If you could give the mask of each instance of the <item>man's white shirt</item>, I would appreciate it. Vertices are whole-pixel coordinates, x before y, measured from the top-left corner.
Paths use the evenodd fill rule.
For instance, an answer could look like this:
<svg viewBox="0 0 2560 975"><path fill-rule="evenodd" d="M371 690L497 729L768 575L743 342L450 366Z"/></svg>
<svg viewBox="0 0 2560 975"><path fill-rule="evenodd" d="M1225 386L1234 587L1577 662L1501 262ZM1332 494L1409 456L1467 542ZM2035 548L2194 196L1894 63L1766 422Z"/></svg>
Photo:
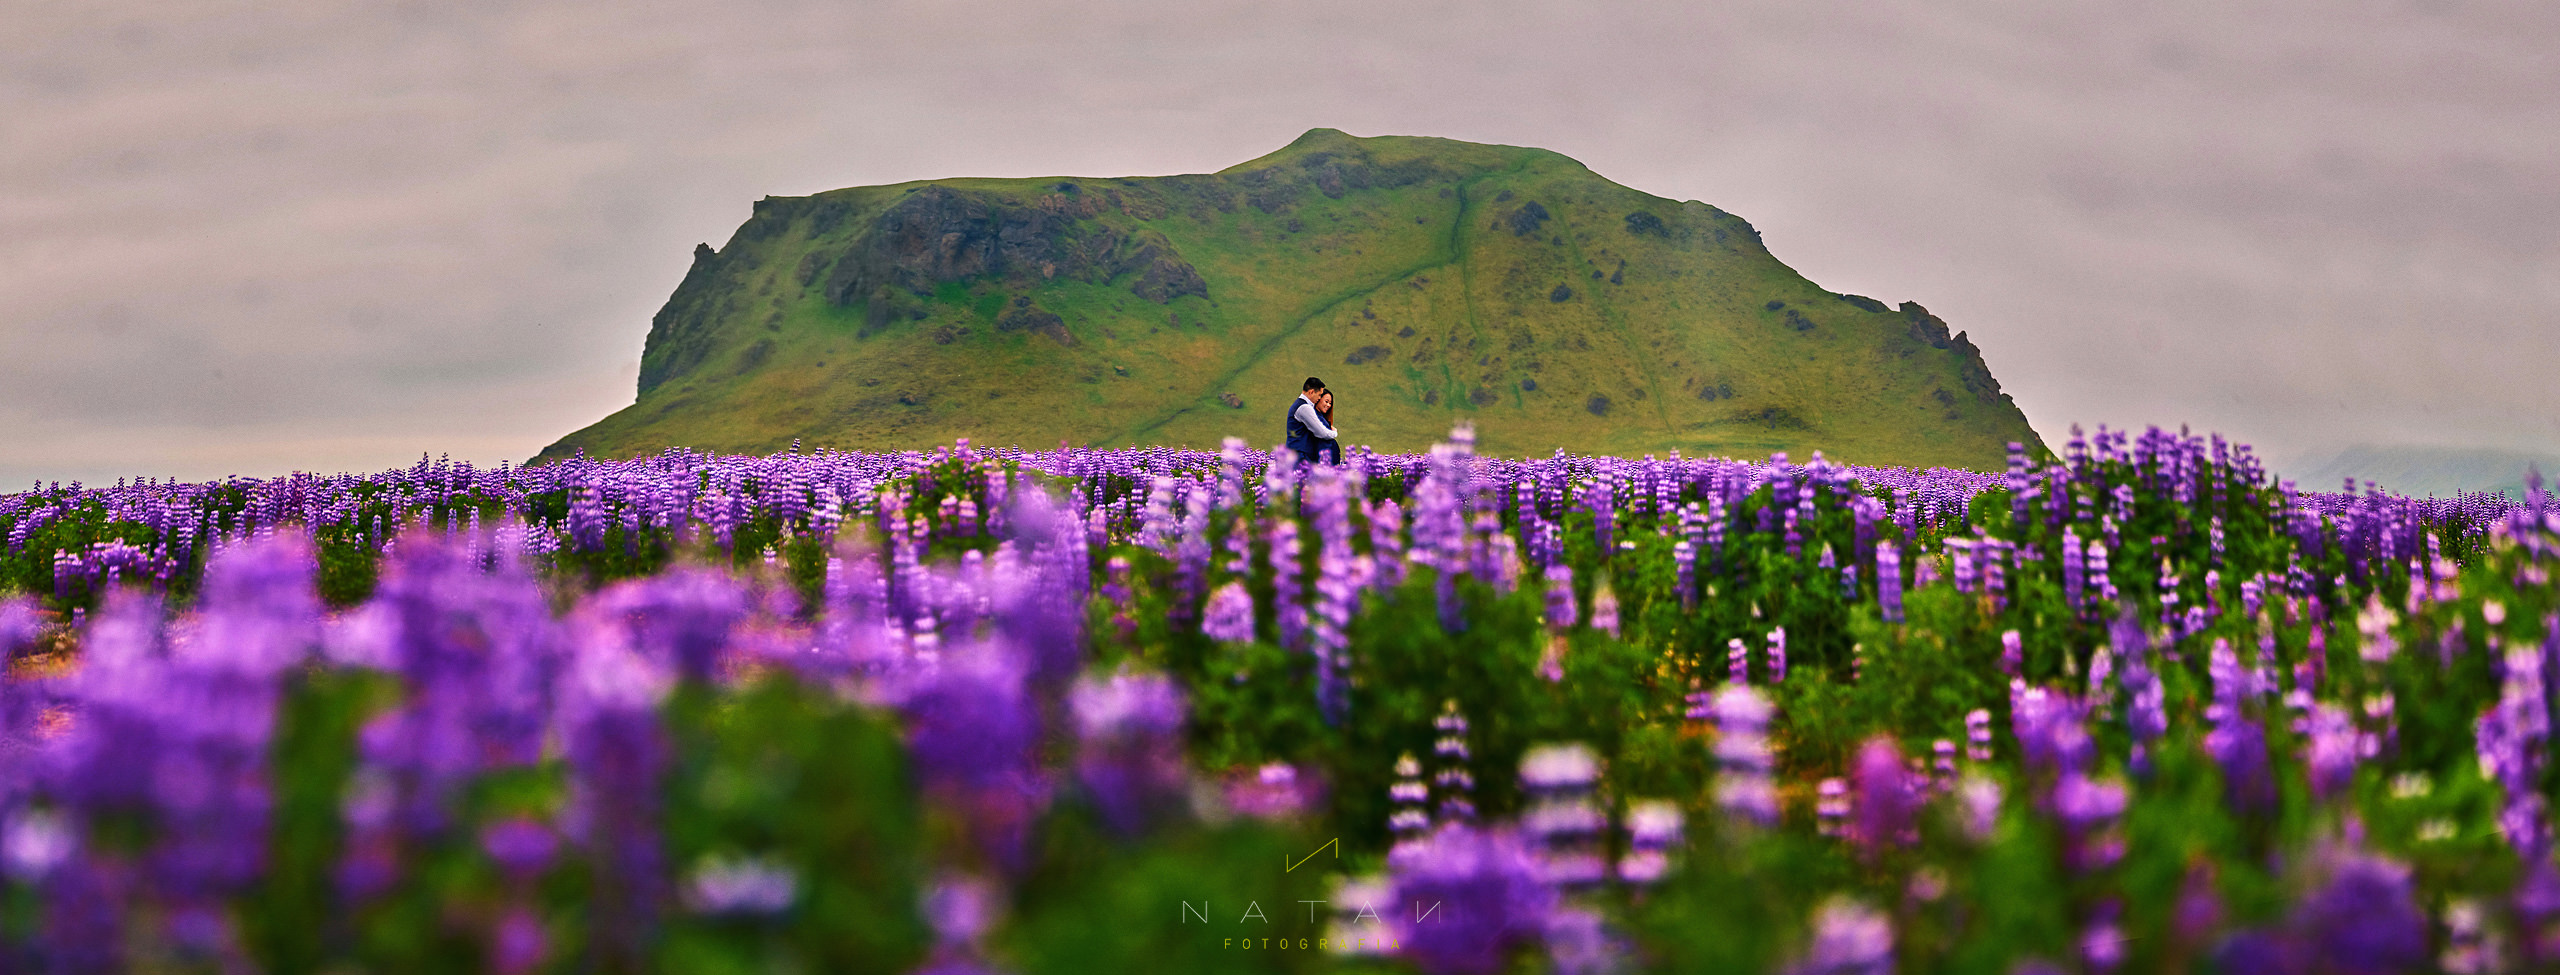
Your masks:
<svg viewBox="0 0 2560 975"><path fill-rule="evenodd" d="M1311 431L1316 438L1329 440L1338 439L1338 431L1330 425L1326 424L1311 401L1302 393L1293 412L1294 417Z"/></svg>

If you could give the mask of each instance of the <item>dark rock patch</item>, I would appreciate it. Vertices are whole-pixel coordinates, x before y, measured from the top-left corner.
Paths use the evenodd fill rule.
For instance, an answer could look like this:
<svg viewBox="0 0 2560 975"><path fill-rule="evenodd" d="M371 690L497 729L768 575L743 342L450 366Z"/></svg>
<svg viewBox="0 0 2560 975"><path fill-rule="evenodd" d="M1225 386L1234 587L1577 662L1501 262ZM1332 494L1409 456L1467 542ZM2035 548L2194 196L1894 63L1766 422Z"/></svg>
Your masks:
<svg viewBox="0 0 2560 975"><path fill-rule="evenodd" d="M1245 405L1243 400L1236 394L1232 392L1225 392L1220 394L1219 401L1230 409L1242 409Z"/></svg>
<svg viewBox="0 0 2560 975"><path fill-rule="evenodd" d="M1770 311L1777 311L1786 307L1786 303L1781 300L1773 300L1768 301L1764 306L1764 309Z"/></svg>
<svg viewBox="0 0 2560 975"><path fill-rule="evenodd" d="M1784 314L1784 324L1789 328L1795 331L1802 332L1810 331L1816 327L1814 321L1795 309L1787 309Z"/></svg>
<svg viewBox="0 0 2560 975"><path fill-rule="evenodd" d="M1439 390L1430 390L1425 393L1423 397L1424 404L1429 405L1436 405L1439 401Z"/></svg>
<svg viewBox="0 0 2560 975"><path fill-rule="evenodd" d="M1191 264L1165 256L1159 256L1148 264L1145 271L1130 290L1138 296L1162 304L1184 295L1205 298L1209 295L1206 284Z"/></svg>
<svg viewBox="0 0 2560 975"><path fill-rule="evenodd" d="M1535 392L1538 388L1538 384L1534 378L1523 378L1520 382L1520 386L1524 391Z"/></svg>
<svg viewBox="0 0 2560 975"><path fill-rule="evenodd" d="M1586 403L1586 410L1595 416L1604 417L1608 415L1612 403L1607 396L1594 394Z"/></svg>
<svg viewBox="0 0 2560 975"><path fill-rule="evenodd" d="M1469 402L1478 407L1489 406L1499 401L1499 394L1486 386L1478 386L1469 393Z"/></svg>
<svg viewBox="0 0 2560 975"><path fill-rule="evenodd" d="M1876 313L1883 313L1889 310L1883 302L1860 295L1848 294L1839 294L1840 300L1869 312Z"/></svg>
<svg viewBox="0 0 2560 975"><path fill-rule="evenodd" d="M1384 347L1376 345L1363 345L1349 354L1344 361L1346 365L1362 365L1385 357L1390 354L1390 350Z"/></svg>
<svg viewBox="0 0 2560 975"><path fill-rule="evenodd" d="M1810 430L1810 425L1781 407L1765 407L1755 411L1747 410L1738 412L1727 417L1726 422L1761 424L1772 430L1786 429L1791 430Z"/></svg>
<svg viewBox="0 0 2560 975"><path fill-rule="evenodd" d="M1139 275L1132 289L1150 300L1164 301L1184 293L1206 297L1205 285L1169 241L1153 231L1118 229L1092 219L1105 208L1102 198L1053 193L1030 205L1002 197L927 184L906 195L878 215L842 252L807 260L802 270L814 282L824 266L823 297L841 307L868 301L886 288L925 296L941 283L976 277L992 277L1019 284L1034 284L1064 278L1098 284L1128 274Z"/></svg>
<svg viewBox="0 0 2560 975"><path fill-rule="evenodd" d="M742 353L738 361L737 372L742 375L763 366L770 358L774 350L774 344L770 339L764 339L757 342Z"/></svg>
<svg viewBox="0 0 2560 975"><path fill-rule="evenodd" d="M1625 260L1620 260L1616 268L1607 279L1611 285L1624 285Z"/></svg>
<svg viewBox="0 0 2560 975"><path fill-rule="evenodd" d="M1525 237L1537 232L1550 215L1546 208L1535 201L1530 201L1500 220L1497 226L1509 228L1516 236Z"/></svg>
<svg viewBox="0 0 2560 975"><path fill-rule="evenodd" d="M1939 349L1949 348L1952 344L1949 327L1942 319L1929 312L1917 302L1906 301L1898 307L1910 324L1910 334L1913 339Z"/></svg>
<svg viewBox="0 0 2560 975"><path fill-rule="evenodd" d="M1655 215L1645 211L1636 211L1625 216L1626 231L1633 235L1669 238L1669 230L1663 221Z"/></svg>
<svg viewBox="0 0 2560 975"><path fill-rule="evenodd" d="M1573 297L1573 292L1568 285L1560 284L1549 294L1549 301L1559 303L1569 300Z"/></svg>
<svg viewBox="0 0 2560 975"><path fill-rule="evenodd" d="M1075 346L1076 341L1060 316L1032 305L1027 295L1014 299L997 319L996 326L999 332L1027 332L1047 337L1063 346Z"/></svg>
<svg viewBox="0 0 2560 975"><path fill-rule="evenodd" d="M1414 336L1416 333L1415 329L1410 326L1405 326L1398 331L1397 335L1401 338L1408 338Z"/></svg>

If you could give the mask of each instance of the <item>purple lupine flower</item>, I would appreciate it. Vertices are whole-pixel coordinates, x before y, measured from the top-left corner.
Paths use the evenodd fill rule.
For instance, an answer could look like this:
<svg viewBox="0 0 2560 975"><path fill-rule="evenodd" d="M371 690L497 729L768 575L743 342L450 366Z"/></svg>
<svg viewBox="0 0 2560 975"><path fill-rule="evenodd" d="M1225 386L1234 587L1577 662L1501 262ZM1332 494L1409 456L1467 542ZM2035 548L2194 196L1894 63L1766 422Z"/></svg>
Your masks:
<svg viewBox="0 0 2560 975"><path fill-rule="evenodd" d="M1403 511L1394 500L1377 501L1368 509L1372 551L1377 569L1371 583L1377 591L1384 592L1402 585L1405 570L1404 549L1402 537Z"/></svg>
<svg viewBox="0 0 2560 975"><path fill-rule="evenodd" d="M2086 574L2086 553L2074 529L2066 527L2063 531L2061 558L2063 588L2066 606L2078 614L2083 608L2083 597Z"/></svg>
<svg viewBox="0 0 2560 975"><path fill-rule="evenodd" d="M38 954L51 970L66 972L112 972L125 970L127 907L135 893L129 871L112 862L74 851L42 881L42 920L37 937Z"/></svg>
<svg viewBox="0 0 2560 975"><path fill-rule="evenodd" d="M1974 709L1966 714L1965 723L1967 730L1967 759L1975 764L1991 761L1992 733L1988 709Z"/></svg>
<svg viewBox="0 0 2560 975"><path fill-rule="evenodd" d="M1600 914L1589 907L1566 905L1551 911L1545 919L1543 937L1554 975L1614 975L1622 971L1628 947L1621 938L1612 934Z"/></svg>
<svg viewBox="0 0 2560 975"><path fill-rule="evenodd" d="M1922 800L1918 785L1906 771L1901 750L1891 737L1880 735L1869 739L1857 752L1852 767L1855 795L1847 835L1869 862L1875 861L1888 848L1909 846L1917 841L1917 816Z"/></svg>
<svg viewBox="0 0 2560 975"><path fill-rule="evenodd" d="M576 620L575 658L564 695L563 736L572 792L567 822L570 834L586 846L594 860L595 881L590 906L594 950L610 965L638 966L667 894L666 860L658 830L663 778L672 762L672 749L655 709L673 680L660 664L631 649L621 629L589 616Z"/></svg>
<svg viewBox="0 0 2560 975"><path fill-rule="evenodd" d="M1836 777L1827 777L1818 781L1816 788L1817 832L1824 837L1845 838L1852 803L1847 780Z"/></svg>
<svg viewBox="0 0 2560 975"><path fill-rule="evenodd" d="M2313 707L2307 719L2304 761L2308 769L2310 785L2315 798L2328 799L2341 793L2352 781L2364 752L2361 741L2366 735L2354 725L2352 714L2344 708L2328 702L2320 702Z"/></svg>
<svg viewBox="0 0 2560 975"><path fill-rule="evenodd" d="M1983 591L1988 598L1993 612L2003 611L2008 606L2006 578L2008 560L2013 547L2002 540L1986 538L1979 541L1984 557L1981 567Z"/></svg>
<svg viewBox="0 0 2560 975"><path fill-rule="evenodd" d="M1179 809L1188 786L1180 734L1188 712L1180 687L1162 675L1119 674L1108 678L1087 677L1078 681L1068 695L1078 732L1077 775L1113 829L1125 836L1135 836L1166 810Z"/></svg>
<svg viewBox="0 0 2560 975"><path fill-rule="evenodd" d="M263 872L269 808L268 755L283 671L301 661L317 641L314 555L298 537L282 536L220 551L207 569L201 613L192 631L173 640L157 703L161 711L156 765L151 771L162 838L152 863L156 884L185 911L213 913L219 900L246 887Z"/></svg>
<svg viewBox="0 0 2560 975"><path fill-rule="evenodd" d="M2128 695L2127 726L2132 739L2130 764L2136 776L2148 776L2151 768L2149 752L2150 745L2167 732L2165 688L2150 663L2148 638L2131 612L2121 613L2111 627L2111 656L2122 666L2119 682Z"/></svg>
<svg viewBox="0 0 2560 975"><path fill-rule="evenodd" d="M1288 764L1275 762L1227 778L1223 792L1227 805L1237 813L1261 819L1284 819L1301 815L1320 804L1324 790L1319 782Z"/></svg>
<svg viewBox="0 0 2560 975"><path fill-rule="evenodd" d="M2096 539L2090 539L2086 546L2085 570L2088 578L2086 598L2091 596L2100 601L2112 604L2118 600L2118 592L2111 580L2108 558L2109 546ZM2110 519L2109 532L2112 536L2112 523Z"/></svg>
<svg viewBox="0 0 2560 975"><path fill-rule="evenodd" d="M1348 629L1366 579L1357 578L1363 564L1352 548L1351 500L1361 489L1357 473L1334 467L1315 468L1306 492L1306 505L1319 540L1317 596L1313 614L1313 651L1317 657L1318 696L1327 721L1340 722L1346 705ZM1374 572L1374 559L1368 564Z"/></svg>
<svg viewBox="0 0 2560 975"><path fill-rule="evenodd" d="M2076 769L2065 772L2053 786L2051 809L2065 836L2065 859L2075 872L2086 874L2111 867L2123 857L2124 839L2113 827L2127 809L2129 794L2125 786L2118 781L2091 778Z"/></svg>
<svg viewBox="0 0 2560 975"><path fill-rule="evenodd" d="M1549 881L1570 888L1585 886L1602 880L1607 868L1598 851L1605 818L1591 796L1599 776L1598 758L1583 744L1533 746L1522 758L1519 777L1520 786L1533 800L1520 819L1522 833L1537 847Z"/></svg>
<svg viewBox="0 0 2560 975"><path fill-rule="evenodd" d="M1547 582L1546 605L1546 619L1551 632L1562 633L1573 627L1578 621L1577 599L1572 586L1572 571L1569 565L1557 564L1547 568L1543 574Z"/></svg>
<svg viewBox="0 0 2560 975"><path fill-rule="evenodd" d="M909 748L926 792L958 812L970 827L973 840L991 861L1009 872L1027 867L1029 830L1035 816L1048 802L1048 782L1035 761L1040 722L1029 695L1022 665L997 647L975 646L947 657L939 668L906 693L899 707L908 720Z"/></svg>
<svg viewBox="0 0 2560 975"><path fill-rule="evenodd" d="M1300 580L1301 549L1298 522L1287 518L1274 518L1269 527L1269 559L1274 581L1274 608L1281 646L1293 650L1306 650L1305 635L1308 624L1308 613L1303 601L1303 586Z"/></svg>
<svg viewBox="0 0 2560 975"><path fill-rule="evenodd" d="M1594 590L1592 626L1614 638L1620 637L1619 602L1605 573Z"/></svg>
<svg viewBox="0 0 2560 975"><path fill-rule="evenodd" d="M1899 623L1904 621L1900 550L1891 540L1880 540L1877 547L1879 603L1882 617L1886 622Z"/></svg>
<svg viewBox="0 0 2560 975"><path fill-rule="evenodd" d="M685 883L685 902L696 913L718 916L772 916L788 910L796 899L799 887L797 873L787 866L763 857L710 857L695 865Z"/></svg>
<svg viewBox="0 0 2560 975"><path fill-rule="evenodd" d="M2301 937L2312 971L2345 975L2374 975L2423 970L2429 963L2429 920L2414 899L2409 867L2378 855L2355 852L2331 853L2326 883L2297 907L2292 922Z"/></svg>
<svg viewBox="0 0 2560 975"><path fill-rule="evenodd" d="M1775 628L1768 635L1767 658L1771 684L1785 681L1787 669L1786 634L1783 625Z"/></svg>
<svg viewBox="0 0 2560 975"><path fill-rule="evenodd" d="M1682 843L1685 818L1679 806L1669 800L1643 799L1631 802L1626 815L1627 851L1618 864L1618 875L1628 883L1643 886L1656 882L1669 870L1669 853Z"/></svg>
<svg viewBox="0 0 2560 975"><path fill-rule="evenodd" d="M2094 915L2083 930L2080 940L2080 953L2087 970L2098 975L2114 971L2125 960L2125 944L2127 940L2119 923L2122 907L2120 901L2110 898L2102 901L2093 911Z"/></svg>
<svg viewBox="0 0 2560 975"><path fill-rule="evenodd" d="M1812 920L1812 939L1803 960L1787 969L1788 975L1890 975L1894 970L1892 922L1885 914L1856 901L1836 895L1818 908Z"/></svg>
<svg viewBox="0 0 2560 975"><path fill-rule="evenodd" d="M489 960L490 970L498 975L521 975L538 970L549 949L548 938L540 917L529 906L516 905L504 910L493 933Z"/></svg>
<svg viewBox="0 0 2560 975"><path fill-rule="evenodd" d="M2378 664L2387 662L2396 651L2397 645L2391 634L2391 628L2398 620L2398 615L2383 603L2378 593L2368 597L2367 606L2357 614L2358 630L2363 639L2358 653L2366 662Z"/></svg>
<svg viewBox="0 0 2560 975"><path fill-rule="evenodd" d="M2239 812L2262 813L2272 809L2276 799L2264 728L2245 708L2245 677L2227 640L2216 639L2208 667L2213 680L2213 702L2205 709L2212 726L2205 738L2206 750L2222 771L2228 801Z"/></svg>
<svg viewBox="0 0 2560 975"><path fill-rule="evenodd" d="M1389 868L1398 910L1393 919L1404 956L1429 975L1489 975L1500 971L1512 950L1540 938L1558 898L1528 845L1508 830L1482 830L1466 824L1449 823L1389 859Z"/></svg>
<svg viewBox="0 0 2560 975"><path fill-rule="evenodd" d="M1749 663L1748 652L1741 638L1731 638L1728 643L1730 678L1732 684L1738 686L1747 685L1749 681L1748 667Z"/></svg>
<svg viewBox="0 0 2560 975"><path fill-rule="evenodd" d="M2003 674L2011 678L2023 677L2023 650L2021 636L2017 629L2005 630L2001 635L2002 650L2001 663Z"/></svg>
<svg viewBox="0 0 2560 975"><path fill-rule="evenodd" d="M1454 699L1446 699L1441 716L1435 719L1435 727L1439 734L1434 750L1439 769L1433 781L1441 796L1439 814L1442 819L1459 821L1472 820L1476 812L1472 799L1475 781L1468 769L1471 753L1467 743L1468 723Z"/></svg>
<svg viewBox="0 0 2560 975"><path fill-rule="evenodd" d="M1131 561L1124 555L1112 555L1105 562L1105 582L1100 593L1103 599L1112 609L1111 623L1123 642L1135 640L1137 627L1133 612L1135 604Z"/></svg>
<svg viewBox="0 0 2560 975"><path fill-rule="evenodd" d="M1400 755L1394 767L1395 780L1389 786L1389 796L1391 805L1388 826L1398 849L1419 842L1431 830L1432 822L1428 809L1429 788L1422 780L1422 765L1411 753L1407 752Z"/></svg>
<svg viewBox="0 0 2560 975"><path fill-rule="evenodd" d="M552 864L558 853L559 838L552 830L535 820L521 817L510 817L490 824L481 831L481 847L513 885L528 886Z"/></svg>
<svg viewBox="0 0 2560 975"><path fill-rule="evenodd" d="M483 572L444 537L416 535L388 565L374 600L342 622L332 640L338 659L395 668L406 681L408 700L368 722L359 739L364 770L378 779L381 793L365 799L388 804L378 825L390 833L359 837L355 852L372 861L358 873L386 866L379 844L398 844L400 835L438 832L450 826L460 788L491 767L529 765L539 760L561 666L559 631L540 589L519 564L502 562L495 572ZM627 634L615 627L614 640L627 642Z"/></svg>
<svg viewBox="0 0 2560 975"><path fill-rule="evenodd" d="M2498 820L2509 841L2526 863L2539 863L2548 857L2552 842L2539 787L2551 728L2539 648L2523 645L2508 648L2503 658L2505 671L2500 698L2476 723L2476 740L2481 768L2503 787L2506 796Z"/></svg>
<svg viewBox="0 0 2560 975"><path fill-rule="evenodd" d="M2017 740L2022 757L2030 769L2056 774L2085 767L2092 755L2093 746L2084 726L2077 704L2067 697L2040 687L2029 688L2012 682L2012 731Z"/></svg>
<svg viewBox="0 0 2560 975"><path fill-rule="evenodd" d="M1690 540L1684 539L1674 542L1673 551L1676 585L1684 610L1695 610L1697 601L1697 587L1696 574L1697 548Z"/></svg>
<svg viewBox="0 0 2560 975"><path fill-rule="evenodd" d="M1968 838L1978 844L1987 844L1994 838L2004 794L2000 782L1978 772L1967 772L1954 789L1960 815L1959 822Z"/></svg>
<svg viewBox="0 0 2560 975"><path fill-rule="evenodd" d="M710 570L674 569L655 577L617 584L596 595L595 604L598 611L626 622L633 649L686 681L708 682L715 677L733 628L744 618L748 608L745 592L728 575Z"/></svg>
<svg viewBox="0 0 2560 975"><path fill-rule="evenodd" d="M1710 704L1719 732L1713 751L1723 771L1715 786L1715 801L1732 816L1764 827L1776 825L1779 813L1778 796L1770 775L1773 764L1765 731L1774 715L1774 706L1758 691L1737 682L1717 691Z"/></svg>
<svg viewBox="0 0 2560 975"><path fill-rule="evenodd" d="M1976 567L1975 551L1976 543L1974 539L1952 537L1944 540L1951 564L1950 581L1958 592L1973 593L1979 588L1979 574Z"/></svg>
<svg viewBox="0 0 2560 975"><path fill-rule="evenodd" d="M1211 594L1203 618L1202 633L1210 639L1223 642L1251 642L1255 637L1254 607L1251 595L1241 581L1231 581Z"/></svg>

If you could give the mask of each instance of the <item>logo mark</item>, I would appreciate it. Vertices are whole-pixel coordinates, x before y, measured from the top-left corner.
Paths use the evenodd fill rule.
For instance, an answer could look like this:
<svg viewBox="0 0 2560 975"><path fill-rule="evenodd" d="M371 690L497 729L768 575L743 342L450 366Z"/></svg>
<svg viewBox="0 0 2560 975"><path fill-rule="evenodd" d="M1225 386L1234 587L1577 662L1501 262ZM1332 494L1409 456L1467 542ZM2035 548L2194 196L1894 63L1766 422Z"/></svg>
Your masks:
<svg viewBox="0 0 2560 975"><path fill-rule="evenodd" d="M1292 872L1300 866L1311 860L1317 855L1331 848L1337 861L1340 857L1339 848L1339 838L1335 837L1292 864L1284 854L1284 872Z"/></svg>

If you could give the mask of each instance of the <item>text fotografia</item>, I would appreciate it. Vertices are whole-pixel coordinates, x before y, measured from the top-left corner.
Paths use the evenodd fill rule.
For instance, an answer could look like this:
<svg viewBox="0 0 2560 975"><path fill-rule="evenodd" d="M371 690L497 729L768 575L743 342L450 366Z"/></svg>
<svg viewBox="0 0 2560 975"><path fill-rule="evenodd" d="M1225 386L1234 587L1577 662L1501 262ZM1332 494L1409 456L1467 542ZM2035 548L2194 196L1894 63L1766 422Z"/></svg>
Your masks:
<svg viewBox="0 0 2560 975"><path fill-rule="evenodd" d="M1362 953L1400 950L1399 930L1388 926L1374 902L1363 902L1347 916L1337 916L1331 933L1322 937L1256 936L1224 937L1221 947L1242 950L1310 949ZM1412 925L1448 921L1452 913L1439 901L1414 901L1407 905ZM1205 899L1197 903L1180 901L1180 923L1211 924L1211 902ZM1329 900L1310 899L1295 902L1305 908L1310 924L1335 913ZM1258 901L1249 901L1235 923L1274 923Z"/></svg>

